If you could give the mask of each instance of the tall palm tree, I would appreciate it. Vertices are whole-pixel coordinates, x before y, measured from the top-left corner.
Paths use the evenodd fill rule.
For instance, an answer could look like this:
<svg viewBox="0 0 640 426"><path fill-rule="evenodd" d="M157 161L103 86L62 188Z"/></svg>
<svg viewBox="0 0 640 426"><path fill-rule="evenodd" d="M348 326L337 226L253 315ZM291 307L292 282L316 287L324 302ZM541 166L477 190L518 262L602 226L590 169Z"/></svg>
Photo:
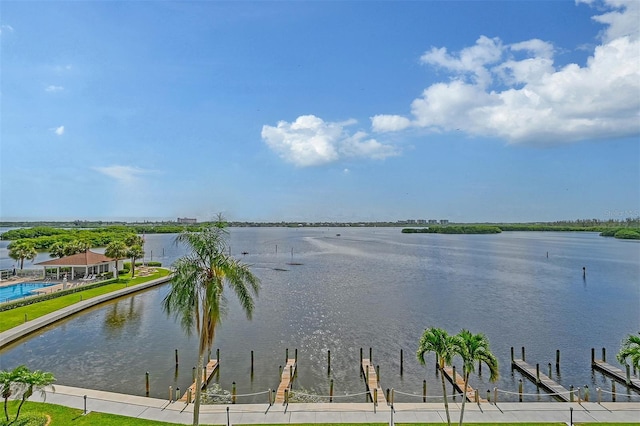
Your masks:
<svg viewBox="0 0 640 426"><path fill-rule="evenodd" d="M228 287L235 293L248 319L251 319L254 308L254 296L257 296L260 286L259 279L253 275L248 266L241 263L227 254L227 235L222 217L220 215L216 224L202 228L199 232L183 231L176 239L177 243L185 244L189 248L189 253L174 263L174 273L171 279L171 289L163 301L163 306L166 312L179 318L184 329L189 333L195 329L199 336L198 361L197 371L203 371L204 357L207 350L213 343L216 328L225 313L226 301L224 294L224 286ZM202 381L202 374L196 374L196 383L193 424L198 426Z"/></svg>
<svg viewBox="0 0 640 426"><path fill-rule="evenodd" d="M135 274L135 264L136 260L142 258L144 255L144 250L143 250L141 245L136 244L132 246L128 247L126 254L131 260L131 278L133 278Z"/></svg>
<svg viewBox="0 0 640 426"><path fill-rule="evenodd" d="M635 367L636 369L640 369L640 335L629 335L623 342L620 350L616 357L619 362L626 365L627 359L631 359L631 365Z"/></svg>
<svg viewBox="0 0 640 426"><path fill-rule="evenodd" d="M37 256L37 252L34 246L31 242L23 241L18 240L14 243L9 244L8 248L9 250L9 255L12 259L20 261L20 269L23 270L24 261L25 259L29 260L33 260Z"/></svg>
<svg viewBox="0 0 640 426"><path fill-rule="evenodd" d="M116 263L115 278L118 279L119 277L119 272L118 261L121 259L126 257L127 247L123 241L115 240L108 244L105 250L105 256L115 259Z"/></svg>
<svg viewBox="0 0 640 426"><path fill-rule="evenodd" d="M464 389L460 416L459 425L462 426L467 392L470 373L475 372L475 363L478 362L486 364L490 371L490 381L496 381L499 376L497 357L489 350L489 343L485 335L481 333L474 334L464 328L457 336L460 346L460 355L463 361Z"/></svg>
<svg viewBox="0 0 640 426"><path fill-rule="evenodd" d="M433 327L431 327L425 330L419 341L419 346L416 355L420 364L425 365L425 356L427 352L435 352L438 362L438 367L440 370L445 409L448 424L451 425L447 396L444 374L443 370L447 365L451 365L452 360L455 355L459 353L460 349L460 345L459 338L448 334L446 330Z"/></svg>
<svg viewBox="0 0 640 426"><path fill-rule="evenodd" d="M18 418L22 407L25 401L33 394L34 390L41 390L42 394L46 396L44 389L47 386L52 384L55 380L54 374L38 370L32 371L25 369L17 380L20 385L24 386L21 401L18 407L14 423Z"/></svg>

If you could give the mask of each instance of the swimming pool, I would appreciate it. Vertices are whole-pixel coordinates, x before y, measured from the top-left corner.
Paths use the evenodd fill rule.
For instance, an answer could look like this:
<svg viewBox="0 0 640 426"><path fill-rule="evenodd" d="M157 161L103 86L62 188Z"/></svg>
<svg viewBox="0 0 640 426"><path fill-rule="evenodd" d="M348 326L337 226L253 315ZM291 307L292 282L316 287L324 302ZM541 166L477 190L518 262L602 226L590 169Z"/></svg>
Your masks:
<svg viewBox="0 0 640 426"><path fill-rule="evenodd" d="M1 287L0 288L0 303L9 301L21 298L27 296L33 295L32 291L37 289L47 287L55 284L54 283L34 282L24 282Z"/></svg>

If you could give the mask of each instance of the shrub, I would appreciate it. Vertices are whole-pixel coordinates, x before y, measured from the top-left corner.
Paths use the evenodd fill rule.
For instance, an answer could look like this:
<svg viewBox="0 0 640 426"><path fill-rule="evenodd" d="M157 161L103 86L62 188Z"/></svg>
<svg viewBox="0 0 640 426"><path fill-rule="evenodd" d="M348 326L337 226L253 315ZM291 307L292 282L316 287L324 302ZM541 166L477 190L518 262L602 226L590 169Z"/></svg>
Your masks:
<svg viewBox="0 0 640 426"><path fill-rule="evenodd" d="M629 229L622 229L617 231L614 235L615 238L624 239L640 239L640 233L636 231Z"/></svg>

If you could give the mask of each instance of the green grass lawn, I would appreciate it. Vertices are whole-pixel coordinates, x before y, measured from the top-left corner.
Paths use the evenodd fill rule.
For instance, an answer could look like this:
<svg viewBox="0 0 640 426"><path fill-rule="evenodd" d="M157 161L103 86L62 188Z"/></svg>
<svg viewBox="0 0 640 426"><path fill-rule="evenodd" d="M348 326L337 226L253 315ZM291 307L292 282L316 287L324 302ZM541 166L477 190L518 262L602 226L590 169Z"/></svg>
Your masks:
<svg viewBox="0 0 640 426"><path fill-rule="evenodd" d="M0 426L44 426L47 420L46 415L50 416L51 420L50 426L62 426L66 425L83 426L115 426L120 425L143 426L178 426L178 424L153 421L116 415L90 412L85 417L82 410L57 405L27 401L22 408L18 421L13 423L6 422L3 411L0 411ZM18 401L10 401L9 406L10 419L14 420L18 405Z"/></svg>
<svg viewBox="0 0 640 426"><path fill-rule="evenodd" d="M53 299L39 302L30 305L17 308L6 311L0 312L0 332L8 330L25 322L25 314L28 320L35 319L60 309L88 299L148 281L169 275L170 271L165 269L158 269L153 275L131 278L130 275L121 275L118 282L91 289L70 294Z"/></svg>

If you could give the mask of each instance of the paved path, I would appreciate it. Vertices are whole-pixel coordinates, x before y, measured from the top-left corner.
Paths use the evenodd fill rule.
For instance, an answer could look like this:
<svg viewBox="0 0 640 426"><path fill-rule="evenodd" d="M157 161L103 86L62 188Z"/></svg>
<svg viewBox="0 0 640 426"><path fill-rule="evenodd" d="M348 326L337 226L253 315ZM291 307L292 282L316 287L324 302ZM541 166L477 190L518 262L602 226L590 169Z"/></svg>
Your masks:
<svg viewBox="0 0 640 426"><path fill-rule="evenodd" d="M276 423L284 424L303 423L330 423L347 422L356 423L377 422L390 424L392 417L394 422L425 422L446 423L443 403L395 403L393 415L389 406L380 405L374 410L373 403L297 403L286 406L277 404L270 407L266 404L202 405L200 423L208 425L226 425L228 416L230 425ZM640 424L640 402L574 403L552 402L513 403L483 404L467 403L465 409L465 422L493 423L504 422L570 422L570 408L573 408L573 421L598 423L605 422L622 422ZM85 397L87 410L160 421L188 424L192 421L193 405L152 398L70 387L57 385L54 392L46 391L46 402L80 409L84 409ZM452 419L458 420L460 403L449 403ZM42 401L41 393L35 393L30 400Z"/></svg>

